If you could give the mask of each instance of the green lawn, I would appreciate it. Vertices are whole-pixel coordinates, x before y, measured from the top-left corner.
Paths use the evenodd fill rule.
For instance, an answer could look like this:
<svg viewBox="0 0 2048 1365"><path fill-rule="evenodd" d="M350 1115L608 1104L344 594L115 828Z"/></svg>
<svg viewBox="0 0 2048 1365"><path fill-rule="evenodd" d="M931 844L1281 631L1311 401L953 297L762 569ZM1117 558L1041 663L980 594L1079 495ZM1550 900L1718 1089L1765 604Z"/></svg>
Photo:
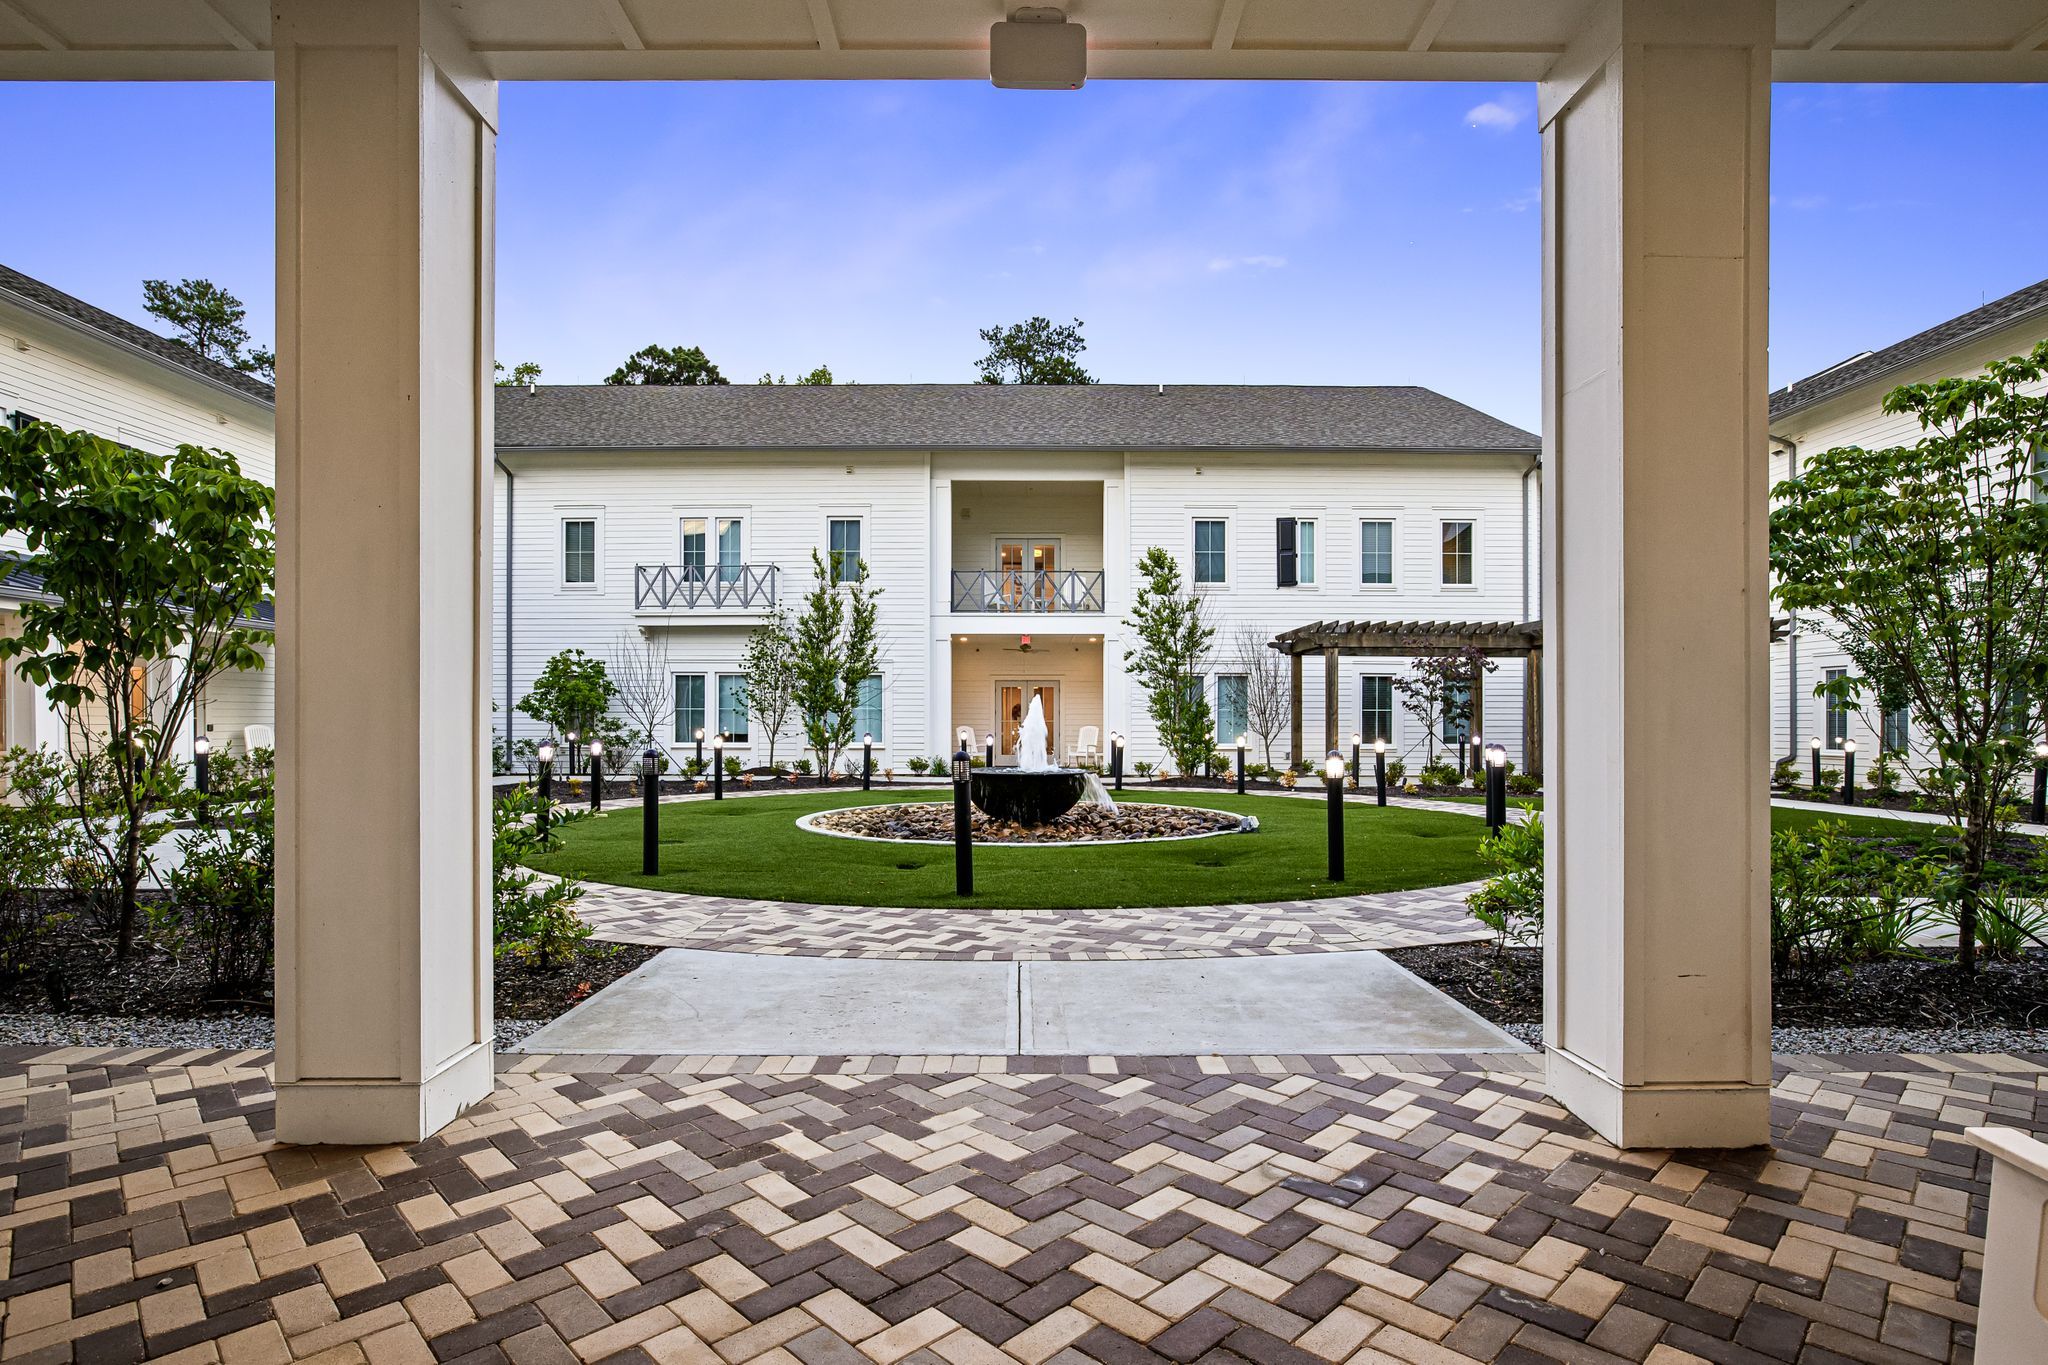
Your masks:
<svg viewBox="0 0 2048 1365"><path fill-rule="evenodd" d="M1028 908L1155 906L1271 901L1438 886L1483 876L1475 851L1485 826L1468 816L1346 803L1348 879L1337 886L1326 880L1326 809L1321 801L1214 793L1191 795L1126 793L1123 799L1195 805L1257 815L1261 831L1188 841L1116 846L976 847L976 895L964 901L955 896L952 846L852 840L805 832L793 824L801 814L859 804L931 799L932 793L852 791L665 804L661 808L662 876L641 877L642 812L637 804L567 826L560 851L534 863L541 870L574 878L666 890L830 904Z"/></svg>
<svg viewBox="0 0 2048 1365"><path fill-rule="evenodd" d="M1850 833L1862 835L1920 835L1937 833L1943 827L1919 821L1909 821L1876 814L1851 814L1846 811L1817 811L1773 806L1770 811L1774 833L1788 830L1806 831L1823 822L1843 824ZM1530 803L1540 810L1543 806L1543 797L1511 797L1509 802L1511 808ZM1483 805L1484 797L1459 795L1440 799L1462 804Z"/></svg>

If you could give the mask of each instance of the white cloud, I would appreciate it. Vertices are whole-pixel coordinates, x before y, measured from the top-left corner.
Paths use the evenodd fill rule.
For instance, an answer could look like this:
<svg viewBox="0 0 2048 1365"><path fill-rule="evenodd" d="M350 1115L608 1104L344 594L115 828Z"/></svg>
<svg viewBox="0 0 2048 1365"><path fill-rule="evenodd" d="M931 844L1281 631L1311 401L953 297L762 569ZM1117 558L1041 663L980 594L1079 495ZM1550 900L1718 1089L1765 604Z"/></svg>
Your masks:
<svg viewBox="0 0 2048 1365"><path fill-rule="evenodd" d="M1508 132L1520 125L1527 116L1527 110L1518 102L1505 99L1485 101L1466 112L1465 119L1469 126L1496 132Z"/></svg>

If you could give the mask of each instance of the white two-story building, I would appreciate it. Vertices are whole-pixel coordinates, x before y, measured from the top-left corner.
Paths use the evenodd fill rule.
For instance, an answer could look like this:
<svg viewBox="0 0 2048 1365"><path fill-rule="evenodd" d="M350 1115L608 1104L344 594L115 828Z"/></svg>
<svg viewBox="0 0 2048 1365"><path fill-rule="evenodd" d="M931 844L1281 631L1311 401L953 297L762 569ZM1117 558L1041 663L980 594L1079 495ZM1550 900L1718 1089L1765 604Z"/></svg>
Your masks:
<svg viewBox="0 0 2048 1365"><path fill-rule="evenodd" d="M1536 620L1537 437L1439 394L1414 387L928 385L500 388L497 402L495 665L499 724L514 740L538 738L540 727L515 709L548 657L570 647L604 659L638 637L662 642L675 699L663 739L685 748L700 725L749 763L766 755L759 718L748 713L738 675L746 638L775 603L796 611L813 581L812 555L865 568L880 597L882 663L856 727L876 738L879 764L952 751L959 728L995 735L999 762L1015 762L1019 721L1033 695L1044 701L1054 754L1063 760L1124 733L1130 762L1162 757L1143 693L1125 670L1136 561L1151 545L1167 549L1208 604L1217 639L1205 672L1222 744L1248 730L1240 642L1320 621L1525 622ZM1415 764L1430 739L1392 691L1402 659L1343 658L1337 672L1339 729L1385 736ZM1504 667L1485 686L1483 732L1521 759L1523 674ZM1307 669L1302 701L1315 753L1323 740L1325 670ZM786 762L802 745L793 719L777 747Z"/></svg>

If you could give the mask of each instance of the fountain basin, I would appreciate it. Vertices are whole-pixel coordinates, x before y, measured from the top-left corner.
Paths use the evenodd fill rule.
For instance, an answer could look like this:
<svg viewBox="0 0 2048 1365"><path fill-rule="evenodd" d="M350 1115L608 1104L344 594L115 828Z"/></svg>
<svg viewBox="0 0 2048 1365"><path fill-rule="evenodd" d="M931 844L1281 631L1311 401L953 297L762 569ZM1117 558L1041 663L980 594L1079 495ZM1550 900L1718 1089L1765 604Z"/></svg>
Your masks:
<svg viewBox="0 0 2048 1365"><path fill-rule="evenodd" d="M1086 774L1078 770L1060 769L1029 770L982 768L971 773L970 794L973 805L991 819L1029 826L1047 824L1070 811L1082 798L1086 790Z"/></svg>

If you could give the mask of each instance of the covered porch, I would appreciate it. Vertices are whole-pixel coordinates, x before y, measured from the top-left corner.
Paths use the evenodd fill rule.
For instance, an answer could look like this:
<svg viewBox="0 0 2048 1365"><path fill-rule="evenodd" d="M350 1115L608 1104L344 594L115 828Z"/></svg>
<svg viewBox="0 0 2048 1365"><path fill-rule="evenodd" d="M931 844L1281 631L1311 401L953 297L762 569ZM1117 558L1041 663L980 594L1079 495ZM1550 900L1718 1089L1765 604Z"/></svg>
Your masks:
<svg viewBox="0 0 2048 1365"><path fill-rule="evenodd" d="M1101 634L956 634L951 641L950 733L969 730L976 739L970 751L982 756L992 735L995 766L1016 766L1022 749L1021 727L1033 698L1039 701L1047 722L1047 759L1057 764L1100 763L1106 754L1104 651Z"/></svg>

